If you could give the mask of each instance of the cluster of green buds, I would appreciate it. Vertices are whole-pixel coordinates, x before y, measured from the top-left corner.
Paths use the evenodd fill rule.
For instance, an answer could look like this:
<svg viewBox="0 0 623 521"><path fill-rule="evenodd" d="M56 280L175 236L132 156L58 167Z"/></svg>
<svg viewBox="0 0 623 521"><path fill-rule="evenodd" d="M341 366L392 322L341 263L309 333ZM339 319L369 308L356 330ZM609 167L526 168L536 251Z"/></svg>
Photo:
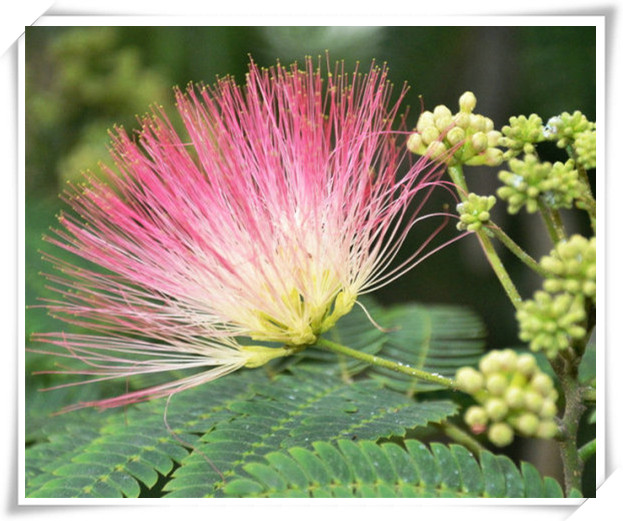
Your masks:
<svg viewBox="0 0 623 521"><path fill-rule="evenodd" d="M516 315L519 325L519 339L528 342L532 351L544 351L548 358L555 358L559 352L569 349L575 339L583 339L586 334L586 304L588 300L596 301L596 237L588 239L579 235L573 235L570 239L559 242L551 252L540 260L540 265L548 274L543 283L543 291L537 291L532 300L523 301Z"/></svg>
<svg viewBox="0 0 623 521"><path fill-rule="evenodd" d="M457 387L470 395L479 403L468 408L463 419L475 434L487 433L489 440L497 446L506 446L513 441L515 433L528 437L551 438L557 434L558 428L555 419L557 412L556 402L558 398L552 379L538 368L535 357L529 353L519 354L510 349L489 352L480 361L478 370L471 367L463 367L457 371L456 378Z"/></svg>
<svg viewBox="0 0 623 521"><path fill-rule="evenodd" d="M566 293L553 295L545 291L537 291L532 300L523 301L516 314L520 329L519 337L522 341L529 342L531 351L543 351L548 358L552 359L560 352L569 348L573 340L582 338L587 334L584 325L586 318L583 297Z"/></svg>
<svg viewBox="0 0 623 521"><path fill-rule="evenodd" d="M508 212L515 215L524 205L529 214L538 211L540 201L552 208L570 208L576 198L581 197L582 189L574 162L570 159L565 163L557 162L553 164L546 162L540 162L534 154L527 154L523 160L515 158L510 160L508 164L510 171L503 170L499 172L498 178L505 184L497 190L498 196L508 202Z"/></svg>
<svg viewBox="0 0 623 521"><path fill-rule="evenodd" d="M583 132L582 132L576 136L573 146L577 163L585 169L588 170L596 167L596 130L588 130Z"/></svg>
<svg viewBox="0 0 623 521"><path fill-rule="evenodd" d="M445 105L437 105L433 111L425 111L420 115L415 130L408 140L407 147L413 153L444 161L451 165L457 164L499 166L503 159L503 153L497 146L501 135L499 131L494 130L493 120L482 115L473 113L476 103L476 96L471 92L465 92L459 99L459 111L455 114Z"/></svg>
<svg viewBox="0 0 623 521"><path fill-rule="evenodd" d="M549 255L543 257L540 261L540 265L551 274L544 282L544 289L550 293L565 292L575 295L579 294L595 302L596 294L596 237L588 239L579 235L573 235L569 240L559 242Z"/></svg>
<svg viewBox="0 0 623 521"><path fill-rule="evenodd" d="M532 114L527 118L522 115L516 117L514 116L509 119L509 125L503 126L502 131L503 136L499 141L499 145L508 149L504 154L504 159L508 160L522 153L531 154L535 152L535 144L545 140L543 133L544 128L542 120L537 114Z"/></svg>
<svg viewBox="0 0 623 521"><path fill-rule="evenodd" d="M465 201L458 204L456 208L460 218L457 228L462 231L465 230L475 232L479 230L490 221L490 211L495 204L496 200L495 196L479 196L471 192Z"/></svg>
<svg viewBox="0 0 623 521"><path fill-rule="evenodd" d="M558 148L564 148L573 143L579 135L585 132L595 130L595 123L591 122L579 111L575 111L572 115L567 112L564 112L558 116L555 116L549 119L547 124L543 131L544 137L551 141L556 141Z"/></svg>

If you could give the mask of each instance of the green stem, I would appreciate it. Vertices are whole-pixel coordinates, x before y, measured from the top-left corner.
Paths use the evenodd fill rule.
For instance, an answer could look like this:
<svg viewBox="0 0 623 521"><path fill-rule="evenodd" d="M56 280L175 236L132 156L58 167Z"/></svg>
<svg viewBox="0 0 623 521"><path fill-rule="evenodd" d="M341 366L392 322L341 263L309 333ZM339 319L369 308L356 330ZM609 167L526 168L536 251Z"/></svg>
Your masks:
<svg viewBox="0 0 623 521"><path fill-rule="evenodd" d="M481 229L475 232L481 244L483 250L488 260L506 293L514 306L518 308L522 300L516 288L491 242L485 231ZM448 172L452 180L457 187L457 192L462 201L467 200L469 192L461 164L448 167Z"/></svg>
<svg viewBox="0 0 623 521"><path fill-rule="evenodd" d="M585 462L593 455L596 453L596 439L592 439L594 440L588 442L580 448L578 452L581 460Z"/></svg>
<svg viewBox="0 0 623 521"><path fill-rule="evenodd" d="M590 184L586 170L582 166L578 166L578 171L580 175L580 179L584 187L584 196L580 200L583 204L585 209L589 216L593 232L596 233L596 202L593 196Z"/></svg>
<svg viewBox="0 0 623 521"><path fill-rule="evenodd" d="M443 433L455 441L463 445L477 457L481 451L485 450L485 447L478 442L473 436L451 423L443 422L444 423L435 424Z"/></svg>
<svg viewBox="0 0 623 521"><path fill-rule="evenodd" d="M469 192L464 175L463 170L461 165L456 165L448 167L448 172L453 182L457 187L457 192L462 201L468 200L467 199Z"/></svg>
<svg viewBox="0 0 623 521"><path fill-rule="evenodd" d="M594 198L586 169L579 163L573 147L569 146L567 148L567 152L571 158L575 161L577 170L579 174L579 178L584 190L584 195L578 200L583 204L582 209L586 210L590 219L593 232L596 233L596 202Z"/></svg>
<svg viewBox="0 0 623 521"><path fill-rule="evenodd" d="M550 274L535 260L516 243L500 228L492 222L490 220L490 225L487 229L518 258L528 267L543 277L546 277Z"/></svg>
<svg viewBox="0 0 623 521"><path fill-rule="evenodd" d="M325 348L336 353L348 356L365 362L369 364L389 369L398 372L452 389L456 389L456 384L454 380L442 376L434 373L430 373L401 363L388 360L380 357L355 350L324 338L318 338L315 345L321 347Z"/></svg>
<svg viewBox="0 0 623 521"><path fill-rule="evenodd" d="M539 200L539 209L551 239L554 244L557 244L561 240L565 239L566 235L560 214L557 210L552 209Z"/></svg>
<svg viewBox="0 0 623 521"><path fill-rule="evenodd" d="M496 252L491 241L484 230L479 230L476 234L481 244L483 250L490 264L498 278L502 286L515 308L519 308L522 301L521 297L518 292L503 264Z"/></svg>
<svg viewBox="0 0 623 521"><path fill-rule="evenodd" d="M552 361L552 365L559 379L565 397L565 408L561 422L560 435L558 441L563 467L566 492L568 496L573 489L581 490L582 474L584 463L580 456L577 445L578 427L585 408L582 398L582 389L578 382L578 369L580 358L576 357L571 360L558 357Z"/></svg>

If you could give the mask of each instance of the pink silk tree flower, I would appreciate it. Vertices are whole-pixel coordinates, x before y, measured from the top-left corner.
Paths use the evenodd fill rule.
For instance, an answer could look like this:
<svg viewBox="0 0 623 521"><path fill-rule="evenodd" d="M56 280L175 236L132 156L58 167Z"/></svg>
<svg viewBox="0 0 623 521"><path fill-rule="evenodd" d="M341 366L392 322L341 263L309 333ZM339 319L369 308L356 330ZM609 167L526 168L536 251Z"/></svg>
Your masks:
<svg viewBox="0 0 623 521"><path fill-rule="evenodd" d="M188 377L102 401L83 404L109 407L172 394L244 367L255 367L313 344L318 337L351 310L359 296L387 284L418 263L431 238L397 267L392 263L409 230L423 217L418 217L423 202L412 204L417 193L425 200L442 173L426 157L398 172L408 152L401 139L407 135L398 111L407 89L403 88L394 103L386 68L373 65L368 73L345 74L343 62L327 75L308 58L303 67L277 65L266 70L251 63L244 88L228 77L209 87L189 86L185 93L176 89L176 102L185 132L179 133L161 108L142 119L137 139L131 139L122 128L113 132L112 153L117 171L102 165L105 180L88 174L85 185L71 188L66 198L73 211L59 216L61 227L48 241L92 263L84 269L46 254L61 274L48 276L61 298L45 303L50 312L64 321L84 327L89 333L39 333L34 339L49 343L54 354L81 360L87 369L72 372L99 380L181 369L207 368Z"/></svg>

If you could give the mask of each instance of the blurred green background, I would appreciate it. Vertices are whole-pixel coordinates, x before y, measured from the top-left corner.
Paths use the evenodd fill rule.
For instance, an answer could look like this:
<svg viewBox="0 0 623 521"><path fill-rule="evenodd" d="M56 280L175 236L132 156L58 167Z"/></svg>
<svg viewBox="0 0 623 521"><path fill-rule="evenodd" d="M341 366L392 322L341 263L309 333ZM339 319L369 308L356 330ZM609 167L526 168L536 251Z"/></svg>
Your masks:
<svg viewBox="0 0 623 521"><path fill-rule="evenodd" d="M594 122L596 106L596 35L594 27L410 27L28 27L26 33L26 302L35 305L38 297L50 295L39 272L49 270L40 259L41 237L53 223L62 204L57 195L68 180L79 180L81 170L97 170L97 162L107 159L107 130L116 124L134 128L137 114L146 113L153 102L172 108L172 85L184 86L190 81L212 83L216 76L231 74L243 81L250 53L259 65L270 66L278 59L284 63L330 52L331 59L344 59L348 70L359 60L364 70L372 59L389 64L391 80L398 86L408 81L409 125L414 126L422 105L429 110L442 103L457 111L458 96L468 89L478 97L477 112L492 118L499 130L511 115L537 113L545 120L564 111L580 110ZM376 297L384 303L412 300L428 302L465 304L480 312L489 330L489 347L496 348L518 345L513 309L491 272L475 238L470 236L432 256L401 279L377 292ZM499 202L492 218L536 258L548 252L551 246L539 219L524 212L510 218ZM480 194L494 193L498 185L496 168L472 168L466 171L469 188ZM541 284L509 255L500 252L522 295L529 296ZM27 333L54 328L43 310L37 308L27 311ZM409 253L425 238L428 230L414 231L402 252ZM564 159L564 154L553 145L538 148L544 160ZM588 224L570 212L563 215L571 230L585 231ZM449 200L440 190L426 209L438 212ZM40 357L29 358L27 370L45 363ZM447 239L457 233L451 223L444 232Z"/></svg>

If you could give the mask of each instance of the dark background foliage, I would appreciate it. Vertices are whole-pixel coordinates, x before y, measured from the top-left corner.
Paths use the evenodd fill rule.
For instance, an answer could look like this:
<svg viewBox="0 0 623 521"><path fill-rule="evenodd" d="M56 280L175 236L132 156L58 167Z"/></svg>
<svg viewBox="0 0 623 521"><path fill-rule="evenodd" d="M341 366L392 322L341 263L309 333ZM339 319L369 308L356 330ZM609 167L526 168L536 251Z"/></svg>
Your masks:
<svg viewBox="0 0 623 521"><path fill-rule="evenodd" d="M429 109L442 103L457 111L457 98L468 89L479 98L476 111L492 118L499 130L512 115L537 113L545 120L564 111L580 110L594 122L596 97L596 36L594 27L408 27L28 27L26 35L26 263L26 303L32 304L47 291L38 272L44 268L36 251L42 246L41 234L55 222L54 215L62 206L57 197L66 182L80 180L80 170L97 170L97 161L107 161L107 130L117 123L132 129L136 114L147 112L152 102L172 108L172 85L185 86L189 81L212 83L215 77L231 74L243 82L250 54L262 67L274 64L277 58L284 63L330 52L331 59L344 59L348 70L359 60L364 71L371 59L389 64L391 80L398 86L408 81L409 125L413 126L422 107ZM513 309L490 270L475 238L470 236L440 251L395 283L380 290L375 296L385 304L409 301L465 304L480 314L488 328L490 349L518 345ZM550 245L537 215L508 216L502 204L497 205L493 219L536 258L548 252ZM481 194L494 193L498 185L496 168L470 168L466 172L471 190ZM530 296L539 284L510 254L500 253L521 294ZM27 333L47 329L48 319L39 308L27 312ZM428 230L415 230L402 250L407 255L427 236ZM441 192L431 199L426 211L434 212L450 201ZM585 231L587 224L570 213L563 215L570 229ZM564 159L563 153L554 146L538 148L547 160ZM446 239L457 233L451 222L444 231ZM28 371L41 360L29 358Z"/></svg>

